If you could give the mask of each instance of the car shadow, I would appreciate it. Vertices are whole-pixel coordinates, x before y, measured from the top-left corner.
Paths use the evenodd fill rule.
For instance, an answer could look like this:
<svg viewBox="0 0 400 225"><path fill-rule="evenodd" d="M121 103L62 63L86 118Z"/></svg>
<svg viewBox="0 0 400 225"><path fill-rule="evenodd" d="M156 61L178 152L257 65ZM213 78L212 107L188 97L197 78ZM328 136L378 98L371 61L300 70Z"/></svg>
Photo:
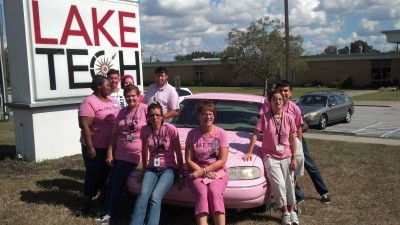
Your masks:
<svg viewBox="0 0 400 225"><path fill-rule="evenodd" d="M16 153L16 149L15 145L0 145L0 160L4 160L6 158L11 158L11 159L15 158Z"/></svg>

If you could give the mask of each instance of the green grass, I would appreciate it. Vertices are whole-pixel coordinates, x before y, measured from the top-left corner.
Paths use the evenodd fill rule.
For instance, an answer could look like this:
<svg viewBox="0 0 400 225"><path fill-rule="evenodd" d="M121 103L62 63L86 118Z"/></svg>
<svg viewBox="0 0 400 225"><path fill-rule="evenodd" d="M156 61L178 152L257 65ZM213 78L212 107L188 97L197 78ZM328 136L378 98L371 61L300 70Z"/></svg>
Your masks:
<svg viewBox="0 0 400 225"><path fill-rule="evenodd" d="M400 193L399 189L400 183L400 167L397 156L400 152L397 146L376 145L372 144L349 143L308 139L308 146L317 163L331 194L332 201L330 205L322 205L318 200L318 196L307 174L303 177L299 178L299 182L305 195L306 200L301 206L300 223L310 225L333 224L398 224L398 218ZM86 224L97 224L90 218L74 218L71 213L78 207L83 184L84 170L82 156L78 155L36 163L31 163L13 159L12 155L8 155L0 159L0 224L61 224L65 225ZM236 225L276 225L280 223L280 213L275 211L267 211L262 207L238 212L234 210L227 210L227 224ZM160 222L163 225L182 225L195 224L193 216L193 209L163 205ZM111 224L127 224L135 199L132 195L124 194L120 207L120 217ZM12 121L5 123L0 123L1 137L8 136L6 144L15 149L15 145L8 140L13 137ZM99 210L101 206L100 202L94 201L94 209ZM3 151L4 143L0 143L0 156Z"/></svg>
<svg viewBox="0 0 400 225"><path fill-rule="evenodd" d="M362 95L352 97L353 101L400 101L400 91L380 91L375 93Z"/></svg>

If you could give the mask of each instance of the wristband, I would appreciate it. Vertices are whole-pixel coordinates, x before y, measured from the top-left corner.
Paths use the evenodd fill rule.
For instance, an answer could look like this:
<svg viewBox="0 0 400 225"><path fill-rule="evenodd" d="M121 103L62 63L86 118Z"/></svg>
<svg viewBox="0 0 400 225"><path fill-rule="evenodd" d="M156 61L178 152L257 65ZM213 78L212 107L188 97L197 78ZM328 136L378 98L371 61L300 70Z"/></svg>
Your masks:
<svg viewBox="0 0 400 225"><path fill-rule="evenodd" d="M204 168L202 168L204 174L208 173L207 172L207 170L204 166Z"/></svg>

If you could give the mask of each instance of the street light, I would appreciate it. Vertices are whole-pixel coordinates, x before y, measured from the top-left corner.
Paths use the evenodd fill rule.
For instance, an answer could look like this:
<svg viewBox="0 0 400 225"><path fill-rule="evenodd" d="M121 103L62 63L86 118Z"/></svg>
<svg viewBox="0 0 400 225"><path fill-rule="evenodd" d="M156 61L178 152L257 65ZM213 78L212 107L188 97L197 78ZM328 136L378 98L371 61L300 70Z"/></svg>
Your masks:
<svg viewBox="0 0 400 225"><path fill-rule="evenodd" d="M285 16L285 35L286 59L286 75L285 79L290 81L291 77L290 76L290 66L289 57L290 53L289 44L289 27L288 10L288 0L284 0Z"/></svg>

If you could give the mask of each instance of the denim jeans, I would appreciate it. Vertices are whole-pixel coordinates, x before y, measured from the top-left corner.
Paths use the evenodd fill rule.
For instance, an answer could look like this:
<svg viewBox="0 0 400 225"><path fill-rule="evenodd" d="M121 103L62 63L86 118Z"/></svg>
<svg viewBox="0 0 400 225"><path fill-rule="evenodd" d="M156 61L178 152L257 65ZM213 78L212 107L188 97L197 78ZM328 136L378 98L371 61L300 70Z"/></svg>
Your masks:
<svg viewBox="0 0 400 225"><path fill-rule="evenodd" d="M104 205L104 209L105 213L113 217L115 216L121 196L127 181L128 177L131 173L138 165L127 161L119 160L113 160L113 166L111 169L107 191Z"/></svg>
<svg viewBox="0 0 400 225"><path fill-rule="evenodd" d="M143 179L140 193L136 200L134 208L131 214L130 225L158 225L159 223L161 207L162 199L165 194L170 188L174 182L175 173L175 169L171 168L161 169L160 170L151 168L146 170Z"/></svg>
<svg viewBox="0 0 400 225"><path fill-rule="evenodd" d="M90 158L87 154L87 150L86 146L82 145L82 154L86 171L84 181L84 195L88 197L93 197L97 195L98 191L104 189L106 186L106 182L110 171L110 167L106 163L107 148L95 148L96 152L96 157Z"/></svg>
<svg viewBox="0 0 400 225"><path fill-rule="evenodd" d="M328 193L328 190L324 182L319 170L317 166L312 158L311 154L310 154L305 140L303 136L302 140L304 156L305 160L304 165L305 170L307 171L312 181L317 192L321 195ZM295 190L296 200L299 200L303 198L303 194L298 184L296 184Z"/></svg>

